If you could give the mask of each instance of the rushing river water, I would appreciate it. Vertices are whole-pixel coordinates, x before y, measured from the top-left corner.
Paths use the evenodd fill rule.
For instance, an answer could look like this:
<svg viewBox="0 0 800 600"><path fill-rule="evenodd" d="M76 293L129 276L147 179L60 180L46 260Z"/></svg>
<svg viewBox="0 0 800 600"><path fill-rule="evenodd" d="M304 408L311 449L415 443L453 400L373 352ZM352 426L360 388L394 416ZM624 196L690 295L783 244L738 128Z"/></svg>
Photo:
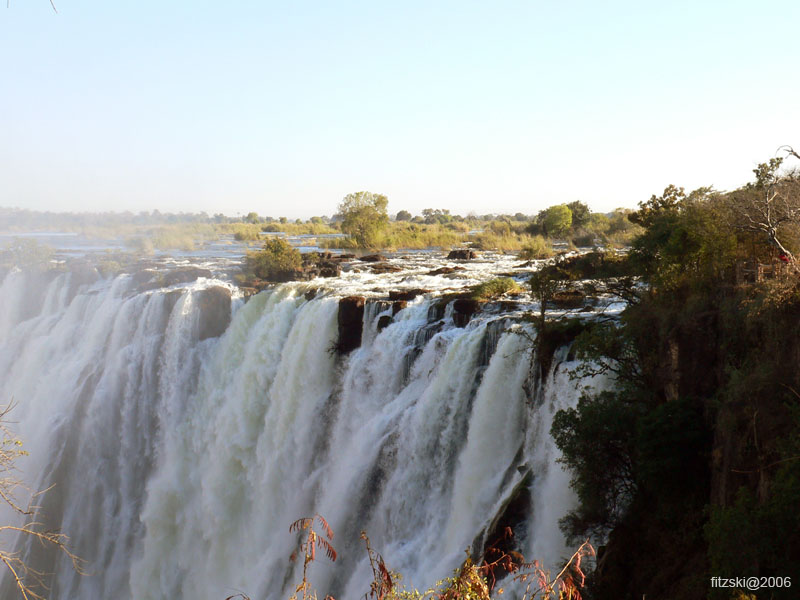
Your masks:
<svg viewBox="0 0 800 600"><path fill-rule="evenodd" d="M364 529L392 569L402 572L407 585L424 588L450 573L463 559L465 548L478 553L513 499L525 506L515 522L517 541L526 556L555 566L567 552L557 522L575 502L548 430L556 410L576 404L582 385L603 383L570 380L563 350L542 382L533 382L532 330L515 319L530 303L484 310L459 328L441 295L477 283L497 273L525 274L512 258L497 257L462 264L463 270L443 275L430 273L445 261L420 255L391 259L402 271L376 275L367 268L346 270L340 278L285 284L246 299L226 275L229 263L203 262L204 276L165 278L177 265L165 259L147 270L102 277L87 263L52 275L11 270L0 283L0 399L14 400L13 427L29 453L18 465L32 489L50 489L37 499L47 524L68 534L72 549L87 561L87 575L78 575L63 555L25 540L18 546L30 565L50 574L51 599L221 600L241 590L254 600L287 598L301 577L302 561L288 561L299 539L287 529L297 518L321 513L335 530L336 563L318 558L311 571L314 588L342 599L358 599L366 592L371 573L359 534ZM340 298L355 295L366 297L360 346L345 355L333 351L341 331ZM429 289L404 305L387 302L388 290ZM0 597L12 598L12 581L4 577ZM15 520L6 510L3 523Z"/></svg>

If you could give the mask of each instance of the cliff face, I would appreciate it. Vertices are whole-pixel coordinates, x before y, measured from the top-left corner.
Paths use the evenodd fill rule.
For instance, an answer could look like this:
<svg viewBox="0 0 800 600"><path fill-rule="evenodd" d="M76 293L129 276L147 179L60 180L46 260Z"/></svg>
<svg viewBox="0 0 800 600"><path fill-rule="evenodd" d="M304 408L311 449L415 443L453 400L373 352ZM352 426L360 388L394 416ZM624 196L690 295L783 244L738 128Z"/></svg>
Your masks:
<svg viewBox="0 0 800 600"><path fill-rule="evenodd" d="M681 453L683 444L656 446L656 455L643 456L640 448L635 460L661 465L669 456L679 456L679 468L658 473L667 485L640 483L625 518L612 530L598 562L595 586L596 598L716 598L730 598L732 590L713 590L709 577L784 576L798 580L800 522L791 506L800 506L800 489L795 449L800 439L797 419L800 384L800 303L790 299L766 308L757 308L753 290L728 290L709 295L657 300L634 309L633 326L648 335L634 336L658 411L680 413L679 406L688 407L690 417L683 423L675 422L689 444L693 438L685 432L696 427L701 436L692 453ZM794 598L788 590L762 589L755 597Z"/></svg>

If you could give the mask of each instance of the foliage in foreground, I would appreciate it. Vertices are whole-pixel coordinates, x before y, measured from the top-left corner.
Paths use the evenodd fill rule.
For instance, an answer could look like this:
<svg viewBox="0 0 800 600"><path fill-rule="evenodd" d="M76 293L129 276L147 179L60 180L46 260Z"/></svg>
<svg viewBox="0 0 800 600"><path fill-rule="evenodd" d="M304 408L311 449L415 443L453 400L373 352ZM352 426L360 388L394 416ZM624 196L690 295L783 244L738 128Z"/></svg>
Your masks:
<svg viewBox="0 0 800 600"><path fill-rule="evenodd" d="M366 533L362 531L361 538L364 542L372 573L372 580L363 598L373 600L490 600L491 594L502 595L505 589L497 586L501 577L508 575L507 583L525 587L520 600L581 600L581 590L587 581L581 563L585 559L595 556L595 552L588 540L582 543L554 578L538 561L528 562L517 552L508 553L494 548L488 548L485 556L477 564L468 553L461 566L454 570L453 575L440 581L428 590L407 589L401 582L403 577L389 568L380 554L373 549ZM301 518L292 523L288 530L300 533L299 549L303 556L302 578L288 600L318 600L318 595L308 580L308 569L317 558L317 550L321 551L334 563L338 557L332 543L334 534L328 523L321 515L316 514L312 517ZM228 596L225 600L251 600L244 593ZM299 558L296 551L289 559L293 562ZM314 523L318 523L322 531L314 530ZM512 534L508 528L505 535L507 540ZM325 599L333 600L331 596L325 595Z"/></svg>

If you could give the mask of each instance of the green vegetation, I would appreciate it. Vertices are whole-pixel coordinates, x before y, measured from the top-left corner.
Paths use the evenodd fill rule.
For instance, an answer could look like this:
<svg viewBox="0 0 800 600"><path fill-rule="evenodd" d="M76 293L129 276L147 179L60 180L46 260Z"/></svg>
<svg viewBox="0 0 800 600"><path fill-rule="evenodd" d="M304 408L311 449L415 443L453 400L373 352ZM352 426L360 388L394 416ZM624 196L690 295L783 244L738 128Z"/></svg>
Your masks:
<svg viewBox="0 0 800 600"><path fill-rule="evenodd" d="M571 228L578 229L585 227L589 224L591 216L591 212L588 205L580 201L574 201L566 205L571 213Z"/></svg>
<svg viewBox="0 0 800 600"><path fill-rule="evenodd" d="M45 245L39 243L35 240L22 238L15 238L5 247L0 249L0 265L10 268L16 266L22 268L47 269L53 256L53 249Z"/></svg>
<svg viewBox="0 0 800 600"><path fill-rule="evenodd" d="M545 235L556 237L562 237L568 233L572 228L572 211L567 205L564 204L551 207L542 212L539 222Z"/></svg>
<svg viewBox="0 0 800 600"><path fill-rule="evenodd" d="M350 236L358 247L365 248L376 247L381 233L385 228L388 222L388 215L387 211L388 197L370 192L363 191L355 193L348 194L339 205L339 213L342 218L341 227L342 231Z"/></svg>
<svg viewBox="0 0 800 600"><path fill-rule="evenodd" d="M537 235L532 237L528 244L523 247L519 255L520 258L524 260L535 260L548 258L553 255L553 250L551 245L545 240L543 236Z"/></svg>
<svg viewBox="0 0 800 600"><path fill-rule="evenodd" d="M727 194L705 187L689 193L673 185L642 203L629 219L642 228L627 257L596 253L561 263L541 275L545 295L556 282L589 277L612 277L617 293L630 302L620 319L589 322L576 338L571 351L588 360L576 374L611 373L616 379L615 390L586 394L575 408L557 413L552 433L572 474L580 504L561 523L574 540L590 534L607 540L603 571L597 574L593 592L597 597L730 598L731 590L709 588L710 576L793 576L800 574L800 526L796 508L800 503L800 372L795 367L800 351L800 279L791 254L800 242L791 202L800 197L800 182L794 172L778 172L781 162L771 161L756 168L756 182ZM793 598L792 589L769 588L769 598ZM760 215L774 224L774 232L751 226ZM748 272L744 265L763 265Z"/></svg>
<svg viewBox="0 0 800 600"><path fill-rule="evenodd" d="M232 234L235 240L240 241L253 241L261 239L262 226L254 223L233 223L218 226L218 230L222 233L227 234Z"/></svg>
<svg viewBox="0 0 800 600"><path fill-rule="evenodd" d="M483 301L487 301L495 299L507 294L512 295L521 293L522 289L516 281L509 277L500 277L478 284L472 288L471 297L476 300Z"/></svg>
<svg viewBox="0 0 800 600"><path fill-rule="evenodd" d="M302 258L299 251L282 238L273 238L266 241L261 251L249 252L246 256L246 265L247 271L257 278L269 281L286 281L291 280L302 265Z"/></svg>
<svg viewBox="0 0 800 600"><path fill-rule="evenodd" d="M261 231L268 232L281 232L290 235L319 235L341 233L338 229L323 221L318 217L312 217L312 219L304 223L286 223L272 222L260 227Z"/></svg>
<svg viewBox="0 0 800 600"><path fill-rule="evenodd" d="M530 261L535 256L546 257L553 238L563 240L575 247L602 245L612 247L627 246L641 228L627 219L628 211L621 209L609 214L593 213L580 201L549 208L532 217L519 213L512 215L492 214L464 217L443 209L426 209L416 216L405 210L398 211L394 221L388 221L387 197L367 192L348 195L340 204L339 213L332 218L315 216L305 221L259 215L254 211L239 217L230 217L220 214L171 214L154 211L150 213L58 214L0 208L0 231L67 231L98 239L124 239L131 249L146 255L157 250L191 250L206 242L230 236L242 243L262 242L265 233L282 233L288 236L320 236L315 243L321 247L345 249L373 248L386 250L435 248L448 249L468 245L475 249L505 252L524 252L523 257ZM554 224L546 216L571 214L569 228Z"/></svg>

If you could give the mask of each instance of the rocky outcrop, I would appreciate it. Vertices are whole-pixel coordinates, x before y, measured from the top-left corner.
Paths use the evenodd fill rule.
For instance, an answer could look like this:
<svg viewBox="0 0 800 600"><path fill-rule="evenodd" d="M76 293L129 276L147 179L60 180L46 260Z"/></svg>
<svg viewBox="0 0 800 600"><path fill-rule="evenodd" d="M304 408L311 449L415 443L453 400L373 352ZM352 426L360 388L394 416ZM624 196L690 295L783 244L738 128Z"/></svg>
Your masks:
<svg viewBox="0 0 800 600"><path fill-rule="evenodd" d="M372 272L377 273L390 273L402 271L402 267L397 266L387 262L377 262L370 265Z"/></svg>
<svg viewBox="0 0 800 600"><path fill-rule="evenodd" d="M393 322L392 316L386 315L381 315L378 320L377 325L377 330L380 332L388 326Z"/></svg>
<svg viewBox="0 0 800 600"><path fill-rule="evenodd" d="M309 280L318 277L338 277L341 273L341 259L329 252L319 254L317 253L304 254L302 267L299 271L295 273L293 279L304 280Z"/></svg>
<svg viewBox="0 0 800 600"><path fill-rule="evenodd" d="M165 287L183 283L189 283L194 281L201 277L206 278L213 278L212 272L207 269L191 266L181 267L158 273L160 280L160 286Z"/></svg>
<svg viewBox="0 0 800 600"><path fill-rule="evenodd" d="M467 248L457 249L450 251L446 258L449 260L470 260L475 258L478 256L476 252L472 250Z"/></svg>
<svg viewBox="0 0 800 600"><path fill-rule="evenodd" d="M346 354L359 347L361 343L363 328L363 320L365 301L364 296L349 296L339 300L338 323L338 338L335 347L336 352L340 354Z"/></svg>
<svg viewBox="0 0 800 600"><path fill-rule="evenodd" d="M438 275L451 274L455 272L461 271L465 268L456 266L457 267L442 267L432 270L427 273L429 275Z"/></svg>
<svg viewBox="0 0 800 600"><path fill-rule="evenodd" d="M384 262L387 260L386 257L380 254L373 254L371 255L367 255L359 257L359 260L365 262Z"/></svg>
<svg viewBox="0 0 800 600"><path fill-rule="evenodd" d="M554 294L550 301L553 305L559 308L578 308L583 306L587 296L579 290L572 289L574 290L565 290L557 292Z"/></svg>
<svg viewBox="0 0 800 600"><path fill-rule="evenodd" d="M430 290L416 288L414 289L391 291L389 293L389 301L410 301L419 296L430 292Z"/></svg>
<svg viewBox="0 0 800 600"><path fill-rule="evenodd" d="M338 277L341 273L341 267L339 263L331 261L322 261L304 270L302 279L312 279L318 277L324 277L328 278L333 277Z"/></svg>
<svg viewBox="0 0 800 600"><path fill-rule="evenodd" d="M453 302L453 318L454 324L458 327L465 327L473 315L479 310L481 305L479 301L469 298L459 298Z"/></svg>
<svg viewBox="0 0 800 600"><path fill-rule="evenodd" d="M473 554L477 556L493 556L488 551L493 550L498 552L495 556L503 554L519 553L522 549L519 545L519 541L527 532L527 524L530 519L530 509L533 501L530 489L534 478L530 469L527 465L521 465L515 469L523 475L502 504L487 528L483 539L476 539L473 543ZM498 579L508 572L500 566L495 575Z"/></svg>
<svg viewBox="0 0 800 600"><path fill-rule="evenodd" d="M231 292L227 287L217 286L196 292L197 301L200 311L198 338L202 340L222 335L228 326L231 318Z"/></svg>

